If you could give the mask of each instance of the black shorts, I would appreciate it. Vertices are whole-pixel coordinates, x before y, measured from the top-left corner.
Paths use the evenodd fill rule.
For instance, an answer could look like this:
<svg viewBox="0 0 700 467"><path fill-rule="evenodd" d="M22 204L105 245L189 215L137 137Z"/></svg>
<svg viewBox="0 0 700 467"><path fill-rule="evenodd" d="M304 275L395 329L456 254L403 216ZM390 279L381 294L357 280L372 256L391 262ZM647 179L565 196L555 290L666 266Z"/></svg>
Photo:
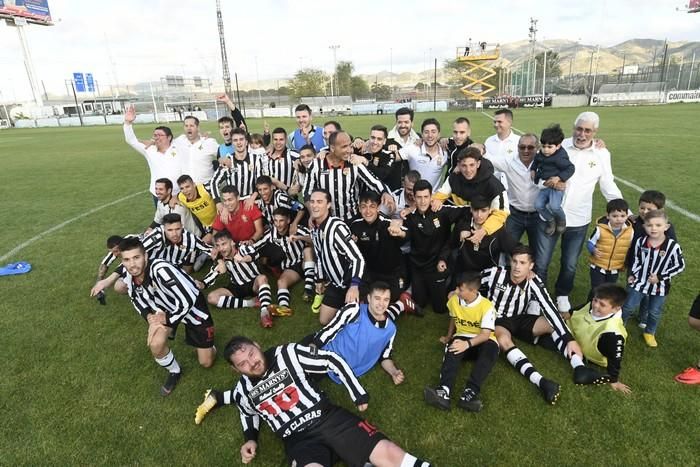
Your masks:
<svg viewBox="0 0 700 467"><path fill-rule="evenodd" d="M333 284L329 284L324 293L322 304L335 309L339 309L345 305L345 298L348 288L349 287L338 287Z"/></svg>
<svg viewBox="0 0 700 467"><path fill-rule="evenodd" d="M296 272L300 277L303 281L304 277L303 262L299 262L283 270L290 270Z"/></svg>
<svg viewBox="0 0 700 467"><path fill-rule="evenodd" d="M536 322L539 316L525 314L524 314L511 317L497 318L495 322L495 326L500 326L508 330L512 336L530 343L535 343L535 338L533 331Z"/></svg>
<svg viewBox="0 0 700 467"><path fill-rule="evenodd" d="M689 314L689 316L693 318L700 319L700 294L698 294L698 295L695 299L691 307Z"/></svg>
<svg viewBox="0 0 700 467"><path fill-rule="evenodd" d="M350 466L364 466L377 444L381 441L388 438L368 422L343 408L337 407L332 407L322 420L309 429L293 435L284 439L286 454L290 465L303 466L312 463L316 463L326 466L333 466L337 460L341 460Z"/></svg>
<svg viewBox="0 0 700 467"><path fill-rule="evenodd" d="M215 330L214 323L203 295L200 293L195 304L195 308L206 314L206 319L200 319L201 323L197 325L192 324L183 319L179 324L185 325L185 342L189 345L196 348L210 348L214 346L214 340ZM176 325L173 330L173 336L178 326Z"/></svg>
<svg viewBox="0 0 700 467"><path fill-rule="evenodd" d="M256 295L253 288L254 284L254 280L250 282L242 285L231 283L228 284L225 288L231 292L234 297L240 298L255 297Z"/></svg>

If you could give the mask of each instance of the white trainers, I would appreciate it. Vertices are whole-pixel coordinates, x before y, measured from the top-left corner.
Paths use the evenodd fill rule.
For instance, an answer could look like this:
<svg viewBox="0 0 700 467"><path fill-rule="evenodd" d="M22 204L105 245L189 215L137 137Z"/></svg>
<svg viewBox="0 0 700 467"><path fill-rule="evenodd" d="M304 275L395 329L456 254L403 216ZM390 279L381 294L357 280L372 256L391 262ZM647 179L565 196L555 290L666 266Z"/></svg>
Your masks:
<svg viewBox="0 0 700 467"><path fill-rule="evenodd" d="M557 306L560 313L565 313L570 311L571 307L568 296L556 296Z"/></svg>

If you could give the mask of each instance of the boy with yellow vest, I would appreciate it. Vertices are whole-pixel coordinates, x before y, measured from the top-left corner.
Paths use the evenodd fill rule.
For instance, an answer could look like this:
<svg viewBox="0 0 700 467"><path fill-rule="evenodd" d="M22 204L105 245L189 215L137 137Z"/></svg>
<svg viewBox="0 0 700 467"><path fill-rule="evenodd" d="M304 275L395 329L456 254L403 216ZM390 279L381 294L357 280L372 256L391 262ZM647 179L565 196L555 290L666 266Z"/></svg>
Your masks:
<svg viewBox="0 0 700 467"><path fill-rule="evenodd" d="M590 253L590 267L591 289L588 300L593 299L593 290L599 285L605 283L616 283L620 272L624 269L626 256L631 245L634 232L632 224L628 218L629 205L624 199L613 199L606 204L607 216L599 218L595 229L588 241L587 246Z"/></svg>
<svg viewBox="0 0 700 467"><path fill-rule="evenodd" d="M459 362L463 359L475 359L476 361L457 406L467 411L476 412L481 410L483 405L478 396L483 383L495 364L498 356L498 345L495 334L495 326L496 312L492 303L480 295L481 276L480 272L468 272L458 275L456 291L447 302L450 318L447 336L439 338L445 346L444 355L440 376L440 384L437 388L429 387L424 388L424 397L427 403L444 410L450 410L450 393L459 369Z"/></svg>
<svg viewBox="0 0 700 467"><path fill-rule="evenodd" d="M619 381L619 377L627 333L623 323L621 308L626 299L627 293L623 287L610 283L604 283L595 288L593 300L580 309L572 311L569 326L573 335L580 346L587 360L607 369L606 379L614 390L627 394L632 391L628 386Z"/></svg>

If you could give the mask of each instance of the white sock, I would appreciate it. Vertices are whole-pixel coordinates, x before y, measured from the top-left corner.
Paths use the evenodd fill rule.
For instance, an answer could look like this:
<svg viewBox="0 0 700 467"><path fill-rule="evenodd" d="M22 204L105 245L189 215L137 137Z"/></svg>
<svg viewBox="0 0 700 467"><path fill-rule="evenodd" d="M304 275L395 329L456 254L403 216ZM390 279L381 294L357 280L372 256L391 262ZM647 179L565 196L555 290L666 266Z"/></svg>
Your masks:
<svg viewBox="0 0 700 467"><path fill-rule="evenodd" d="M250 299L244 299L243 302L243 307L254 307L255 303L255 301L256 300L248 298Z"/></svg>
<svg viewBox="0 0 700 467"><path fill-rule="evenodd" d="M181 371L180 367L171 349L164 357L160 358L155 358L156 362L167 370L171 373L180 373Z"/></svg>
<svg viewBox="0 0 700 467"><path fill-rule="evenodd" d="M570 363L573 369L584 365L583 359L577 354L573 354L570 360Z"/></svg>

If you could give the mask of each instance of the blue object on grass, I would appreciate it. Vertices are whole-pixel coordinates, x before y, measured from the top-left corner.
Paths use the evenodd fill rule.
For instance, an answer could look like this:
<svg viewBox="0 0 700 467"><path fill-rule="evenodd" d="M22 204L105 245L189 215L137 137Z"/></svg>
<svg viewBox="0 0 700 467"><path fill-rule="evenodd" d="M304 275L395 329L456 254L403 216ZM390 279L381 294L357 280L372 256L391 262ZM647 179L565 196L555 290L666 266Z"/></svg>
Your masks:
<svg viewBox="0 0 700 467"><path fill-rule="evenodd" d="M31 264L24 262L17 262L15 263L11 263L4 266L0 267L0 276L18 275L23 274L30 272L32 268Z"/></svg>

